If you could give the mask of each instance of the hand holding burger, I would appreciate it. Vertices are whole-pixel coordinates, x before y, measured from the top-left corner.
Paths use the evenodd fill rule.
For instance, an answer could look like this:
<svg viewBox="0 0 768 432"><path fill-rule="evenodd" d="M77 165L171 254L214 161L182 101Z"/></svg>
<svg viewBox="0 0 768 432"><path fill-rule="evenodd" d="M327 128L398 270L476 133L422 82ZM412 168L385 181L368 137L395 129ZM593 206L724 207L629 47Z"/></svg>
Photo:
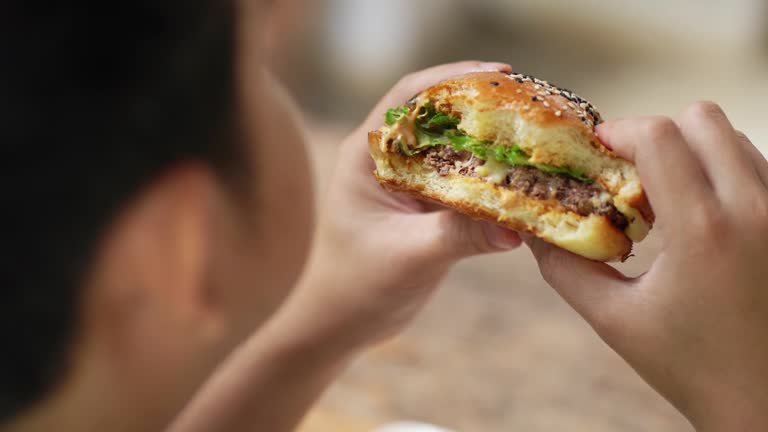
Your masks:
<svg viewBox="0 0 768 432"><path fill-rule="evenodd" d="M592 105L570 92L523 75L486 72L462 76L438 84L388 112L385 126L369 135L369 148L377 164L375 176L384 187L438 202L465 213L535 235L527 238L547 282L594 327L599 336L701 431L768 431L768 349L765 344L768 328L768 162L747 137L735 130L721 108L710 102L695 103L674 119L659 117L626 119L604 123ZM632 242L641 240L655 220L655 214L663 248L647 273L631 279L601 261L627 256Z"/></svg>
<svg viewBox="0 0 768 432"><path fill-rule="evenodd" d="M735 130L721 108L709 101L688 106L676 119L661 117L623 119L598 126L598 136L618 154L635 162L656 214L662 249L648 271L637 278L628 278L606 264L588 261L536 239L530 243L545 278L592 326L596 332L650 384L688 418L698 431L768 431L768 306L768 162L745 136Z"/></svg>

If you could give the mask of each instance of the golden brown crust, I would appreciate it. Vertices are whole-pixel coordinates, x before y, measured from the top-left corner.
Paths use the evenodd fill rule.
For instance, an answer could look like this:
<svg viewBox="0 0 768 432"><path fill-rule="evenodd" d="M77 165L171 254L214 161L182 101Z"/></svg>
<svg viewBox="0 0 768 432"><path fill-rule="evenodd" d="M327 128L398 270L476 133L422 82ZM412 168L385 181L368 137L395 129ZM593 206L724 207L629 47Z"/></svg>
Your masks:
<svg viewBox="0 0 768 432"><path fill-rule="evenodd" d="M486 111L507 110L519 112L524 120L542 127L562 126L570 128L592 138L593 145L602 151L615 157L612 151L603 145L594 134L594 127L602 121L602 117L592 104L566 89L562 89L535 78L519 74L508 74L500 72L477 72L444 81L422 92L419 97L436 101L439 109L445 107L450 113L452 102L445 96L450 95L454 98L461 93L464 98L470 98L476 109Z"/></svg>
<svg viewBox="0 0 768 432"><path fill-rule="evenodd" d="M422 92L421 96L433 99L440 99L445 93L456 94L471 89L474 101L490 109L510 109L521 112L523 118L527 121L541 124L558 123L591 131L591 127L580 120L579 116L582 111L575 110L578 106L562 95L544 87L549 84L538 84L534 81L528 79L519 83L515 75L511 75L500 72L477 72L444 81ZM562 112L558 117L557 111Z"/></svg>

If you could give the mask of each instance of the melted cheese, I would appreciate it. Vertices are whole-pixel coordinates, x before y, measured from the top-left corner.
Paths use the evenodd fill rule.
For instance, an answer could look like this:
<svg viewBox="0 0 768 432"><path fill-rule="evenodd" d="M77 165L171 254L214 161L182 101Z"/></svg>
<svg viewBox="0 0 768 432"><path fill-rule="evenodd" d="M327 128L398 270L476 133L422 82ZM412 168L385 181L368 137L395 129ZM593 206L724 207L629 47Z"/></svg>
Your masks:
<svg viewBox="0 0 768 432"><path fill-rule="evenodd" d="M478 175L495 184L502 184L505 180L509 171L509 166L503 163L490 158L491 159L486 160L485 164L477 167L475 171Z"/></svg>
<svg viewBox="0 0 768 432"><path fill-rule="evenodd" d="M598 195L596 196L591 199L591 203L593 207L597 208L601 207L604 203L611 203L612 205L612 197L608 192L604 191L603 191Z"/></svg>

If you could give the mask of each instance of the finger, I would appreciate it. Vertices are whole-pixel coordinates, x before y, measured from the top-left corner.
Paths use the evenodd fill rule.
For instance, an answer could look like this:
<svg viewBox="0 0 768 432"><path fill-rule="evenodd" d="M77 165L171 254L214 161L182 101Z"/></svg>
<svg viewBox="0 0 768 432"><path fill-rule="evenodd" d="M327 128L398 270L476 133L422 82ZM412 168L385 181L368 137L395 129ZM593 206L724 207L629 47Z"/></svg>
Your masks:
<svg viewBox="0 0 768 432"><path fill-rule="evenodd" d="M737 131L736 134L740 144L744 150L750 157L755 171L765 187L768 187L768 162L763 154L756 148L748 137L742 131Z"/></svg>
<svg viewBox="0 0 768 432"><path fill-rule="evenodd" d="M610 334L621 319L622 296L626 294L630 280L608 264L589 260L571 253L535 237L524 235L523 237L536 258L540 270L546 282L604 338Z"/></svg>
<svg viewBox="0 0 768 432"><path fill-rule="evenodd" d="M670 221L684 222L680 209L711 201L711 188L698 159L689 147L675 122L666 117L647 117L642 118L618 120L602 124L596 130L600 139L620 156L636 164L642 184L647 193L651 205L658 216L660 225Z"/></svg>
<svg viewBox="0 0 768 432"><path fill-rule="evenodd" d="M677 118L678 125L693 152L697 155L710 182L721 197L725 199L741 195L745 188L753 187L758 180L751 158L742 145L738 143L736 132L722 109L716 104L712 102L697 102L686 108Z"/></svg>
<svg viewBox="0 0 768 432"><path fill-rule="evenodd" d="M436 212L443 211L451 209L443 204L436 201L427 200L429 201L423 201L421 207L424 212Z"/></svg>
<svg viewBox="0 0 768 432"><path fill-rule="evenodd" d="M451 261L476 255L504 251L519 247L522 241L517 233L492 223L483 221L478 221L452 210L444 210L439 212L417 215L413 216L411 227L413 238L418 239L415 248L418 254L424 261L443 260Z"/></svg>
<svg viewBox="0 0 768 432"><path fill-rule="evenodd" d="M369 129L376 129L383 124L383 116L387 109L403 104L420 92L442 81L472 72L491 71L498 71L511 72L511 66L506 63L474 61L464 61L436 66L409 74L402 78L387 95L382 98L365 123L370 124Z"/></svg>

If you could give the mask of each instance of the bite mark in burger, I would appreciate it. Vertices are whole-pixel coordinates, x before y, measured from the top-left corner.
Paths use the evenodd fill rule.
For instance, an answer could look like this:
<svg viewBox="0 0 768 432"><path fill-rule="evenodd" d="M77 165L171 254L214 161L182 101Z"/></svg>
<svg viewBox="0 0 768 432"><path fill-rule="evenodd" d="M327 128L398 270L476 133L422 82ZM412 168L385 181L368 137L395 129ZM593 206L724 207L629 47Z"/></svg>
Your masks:
<svg viewBox="0 0 768 432"><path fill-rule="evenodd" d="M495 72L480 72L445 81L420 93L405 105L390 109L386 114L384 127L369 134L369 147L376 165L375 176L384 187L439 202L474 217L491 220L512 229L528 232L570 251L594 260L607 261L626 258L630 255L633 242L641 241L651 228L654 218L634 166L614 154L599 141L593 128L602 121L600 114L590 103L570 91L526 75Z"/></svg>

